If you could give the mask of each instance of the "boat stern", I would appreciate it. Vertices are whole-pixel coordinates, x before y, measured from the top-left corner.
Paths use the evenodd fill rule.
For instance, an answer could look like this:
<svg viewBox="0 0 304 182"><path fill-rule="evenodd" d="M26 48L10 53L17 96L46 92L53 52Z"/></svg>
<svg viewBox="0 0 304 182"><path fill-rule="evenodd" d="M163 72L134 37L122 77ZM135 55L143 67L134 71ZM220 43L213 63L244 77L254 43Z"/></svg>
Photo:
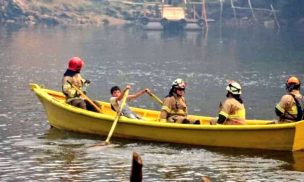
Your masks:
<svg viewBox="0 0 304 182"><path fill-rule="evenodd" d="M292 149L293 151L304 150L304 120L301 121L297 123L296 123L294 140L294 144Z"/></svg>

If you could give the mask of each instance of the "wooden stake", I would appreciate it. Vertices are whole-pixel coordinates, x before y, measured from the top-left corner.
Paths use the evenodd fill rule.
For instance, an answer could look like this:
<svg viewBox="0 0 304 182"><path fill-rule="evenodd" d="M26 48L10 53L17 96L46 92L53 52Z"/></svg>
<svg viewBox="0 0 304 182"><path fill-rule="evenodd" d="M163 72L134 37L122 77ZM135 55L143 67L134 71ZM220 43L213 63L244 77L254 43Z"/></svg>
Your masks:
<svg viewBox="0 0 304 182"><path fill-rule="evenodd" d="M207 176L203 176L202 178L202 182L212 182L210 178Z"/></svg>
<svg viewBox="0 0 304 182"><path fill-rule="evenodd" d="M204 17L206 28L207 31L208 29L208 20L206 12L205 1L206 0L202 0L202 17Z"/></svg>
<svg viewBox="0 0 304 182"><path fill-rule="evenodd" d="M252 7L251 0L248 0L248 3L252 13L252 15L255 21L257 21L257 19L254 13L254 11Z"/></svg>
<svg viewBox="0 0 304 182"><path fill-rule="evenodd" d="M143 163L141 158L139 154L135 152L133 152L132 165L131 171L130 182L141 182L142 180L142 169Z"/></svg>
<svg viewBox="0 0 304 182"><path fill-rule="evenodd" d="M233 3L233 0L231 0L231 6L233 10L235 22L236 22L237 18L236 20L236 12L235 7Z"/></svg>
<svg viewBox="0 0 304 182"><path fill-rule="evenodd" d="M223 0L220 0L220 43L223 43L222 38L222 24L223 10L223 2L224 4Z"/></svg>
<svg viewBox="0 0 304 182"><path fill-rule="evenodd" d="M270 5L273 15L274 15L274 19L276 23L278 30L280 30L280 25L276 15L276 13L274 9L272 4Z"/></svg>

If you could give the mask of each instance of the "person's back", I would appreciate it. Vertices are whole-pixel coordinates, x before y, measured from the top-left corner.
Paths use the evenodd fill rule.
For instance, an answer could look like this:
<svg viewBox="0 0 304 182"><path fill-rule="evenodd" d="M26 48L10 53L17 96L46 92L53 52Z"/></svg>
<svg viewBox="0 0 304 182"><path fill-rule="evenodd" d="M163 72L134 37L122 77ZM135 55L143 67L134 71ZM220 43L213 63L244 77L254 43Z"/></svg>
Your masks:
<svg viewBox="0 0 304 182"><path fill-rule="evenodd" d="M81 58L77 57L73 57L69 60L68 67L68 68L64 74L62 80L62 91L66 97L66 102L71 105L84 109L97 112L96 108L82 97L73 86L77 87L80 90L85 93L86 87L90 82L89 80L85 80L81 75L80 72L84 65L84 61ZM95 106L100 108L100 104L98 102L94 101Z"/></svg>
<svg viewBox="0 0 304 182"><path fill-rule="evenodd" d="M227 86L226 89L227 90L226 99L223 103L220 104L220 110L218 116L218 118L212 119L209 124L214 124L218 123L219 124L236 125L240 125L245 124L246 114L246 112L244 104L242 98L241 100L242 89L239 83L238 83L234 81L230 81Z"/></svg>
<svg viewBox="0 0 304 182"><path fill-rule="evenodd" d="M304 116L303 117L304 102L304 98L300 92L300 87L301 83L299 79L297 77L293 76L289 77L285 85L286 87L287 94L283 95L279 103L276 105L275 110L277 116L279 116L279 123L286 123L298 121L302 120Z"/></svg>
<svg viewBox="0 0 304 182"><path fill-rule="evenodd" d="M68 68L64 74L62 81L62 90L66 97L66 102L74 106L86 109L86 104L84 100L77 91L72 85L73 85L80 89L81 90L83 86L85 81L80 74L80 70L82 69L84 63L81 59L77 57L72 57L74 58L71 58L68 64Z"/></svg>
<svg viewBox="0 0 304 182"><path fill-rule="evenodd" d="M219 114L226 116L227 119L226 120L223 124L245 124L245 120L246 114L244 104L239 102L239 101L232 97L228 97L223 103L221 106L221 110Z"/></svg>

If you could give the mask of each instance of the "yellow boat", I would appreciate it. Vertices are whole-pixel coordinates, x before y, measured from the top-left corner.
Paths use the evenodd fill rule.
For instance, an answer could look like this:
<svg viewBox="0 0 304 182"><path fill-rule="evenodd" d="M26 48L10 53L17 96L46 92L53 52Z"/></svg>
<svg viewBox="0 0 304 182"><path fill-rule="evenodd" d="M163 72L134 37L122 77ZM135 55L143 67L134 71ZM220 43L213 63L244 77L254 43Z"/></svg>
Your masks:
<svg viewBox="0 0 304 182"><path fill-rule="evenodd" d="M118 122L113 135L115 137L143 140L184 144L206 146L223 147L246 148L274 150L291 151L304 150L304 121L284 124L270 124L271 120L247 120L245 125L209 125L210 117L191 115L192 118L201 120L201 124L199 125L168 123L159 122L158 120L160 113L159 111L150 110L138 108L132 108L132 110L144 118L144 120L138 120L121 117ZM99 102L102 106L102 113L98 113L80 109L65 103L65 97L62 92L46 89L37 84L30 84L32 89L40 100L46 112L49 124L55 128L83 133L107 136L115 117L116 113L111 110L109 103L103 102Z"/></svg>

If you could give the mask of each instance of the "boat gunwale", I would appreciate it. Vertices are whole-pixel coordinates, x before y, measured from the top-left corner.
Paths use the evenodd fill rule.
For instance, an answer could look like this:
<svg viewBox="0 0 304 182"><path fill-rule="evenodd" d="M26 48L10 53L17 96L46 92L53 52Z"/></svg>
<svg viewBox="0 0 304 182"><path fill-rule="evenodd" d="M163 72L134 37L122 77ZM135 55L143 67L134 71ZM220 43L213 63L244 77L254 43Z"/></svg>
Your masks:
<svg viewBox="0 0 304 182"><path fill-rule="evenodd" d="M259 130L280 129L295 128L297 123L304 122L304 121L294 122L296 123L273 124L266 124L244 125L200 125L169 123L153 121L146 120L144 121L123 117L118 121L127 124L142 125L158 127L167 128L192 129L191 130L195 129L200 130L204 129L209 130ZM48 89L42 88L38 85L34 84L38 86L32 86L32 89L37 95L59 107L74 113L83 115L97 119L112 121L115 116L111 116L106 114L89 111L78 108L71 105L61 103L59 100L55 99L50 94L61 96L64 95L60 92ZM138 108L146 112L156 111L153 110ZM109 104L109 103L101 101L102 104ZM260 121L258 120L249 120L252 121ZM198 115L190 115L196 117ZM204 117L203 115L198 117ZM263 121L265 120L260 120Z"/></svg>

